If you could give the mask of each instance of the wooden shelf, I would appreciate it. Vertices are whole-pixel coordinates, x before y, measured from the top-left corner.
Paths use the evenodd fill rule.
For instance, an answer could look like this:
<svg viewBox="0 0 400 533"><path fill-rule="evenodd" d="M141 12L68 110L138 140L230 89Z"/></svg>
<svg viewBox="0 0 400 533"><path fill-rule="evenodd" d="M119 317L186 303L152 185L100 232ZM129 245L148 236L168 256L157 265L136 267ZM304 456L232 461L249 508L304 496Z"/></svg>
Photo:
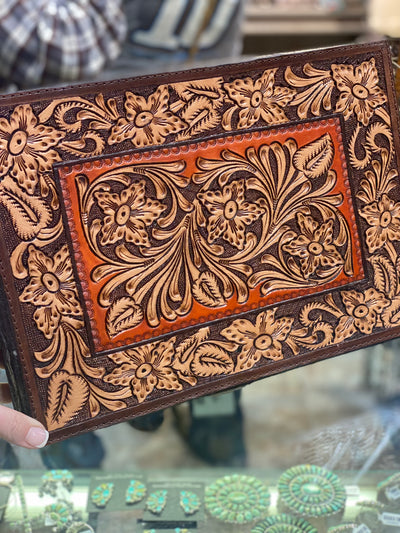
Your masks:
<svg viewBox="0 0 400 533"><path fill-rule="evenodd" d="M367 31L365 3L361 0L348 0L345 8L333 12L322 8L313 9L308 6L295 6L291 8L274 5L267 0L248 0L245 9L244 35L271 35L338 34L342 35L351 34L360 34Z"/></svg>

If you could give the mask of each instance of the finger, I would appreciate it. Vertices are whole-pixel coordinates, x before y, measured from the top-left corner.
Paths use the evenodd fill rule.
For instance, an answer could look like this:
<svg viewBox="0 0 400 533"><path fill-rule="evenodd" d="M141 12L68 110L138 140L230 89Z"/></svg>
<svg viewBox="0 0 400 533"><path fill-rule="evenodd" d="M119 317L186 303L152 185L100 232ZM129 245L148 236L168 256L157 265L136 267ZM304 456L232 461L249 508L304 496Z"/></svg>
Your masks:
<svg viewBox="0 0 400 533"><path fill-rule="evenodd" d="M8 385L9 384L1 383L0 384L0 403L11 403L11 398L10 389Z"/></svg>
<svg viewBox="0 0 400 533"><path fill-rule="evenodd" d="M43 426L39 422L24 414L7 407L0 405L0 437L13 444L27 448L40 448L46 445L48 438L48 433Z"/></svg>

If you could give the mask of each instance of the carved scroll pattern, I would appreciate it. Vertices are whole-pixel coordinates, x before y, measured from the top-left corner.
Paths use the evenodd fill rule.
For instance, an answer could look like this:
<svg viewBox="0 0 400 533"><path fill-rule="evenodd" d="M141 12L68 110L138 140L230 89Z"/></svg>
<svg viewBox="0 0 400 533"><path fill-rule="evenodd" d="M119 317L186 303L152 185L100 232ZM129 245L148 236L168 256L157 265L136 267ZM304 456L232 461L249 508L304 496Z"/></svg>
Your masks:
<svg viewBox="0 0 400 533"><path fill-rule="evenodd" d="M33 348L37 376L47 384L47 425L50 430L60 429L80 417L95 417L109 410L119 410L154 396L155 391L177 391L212 377L248 370L265 358L273 361L398 325L400 306L399 252L400 228L400 205L393 190L397 187L392 134L386 99L373 58L358 64L333 64L329 68L308 64L298 70L276 68L242 78L226 80L221 77L158 86L150 93L127 91L122 101L99 94L94 98L71 97L52 101L44 109L28 104L17 105L7 118L0 118L0 205L6 211L13 230L11 262L22 305L29 311L42 342ZM231 131L323 116L329 113L341 113L350 143L349 160L354 175L359 177L356 193L374 284L364 290L340 290L305 304L297 316L273 308L226 322L221 332L204 326L182 341L178 335L110 355L103 368L91 361L71 260L63 231L58 197L51 166L62 159L93 157L115 149L144 148L222 131ZM80 183L82 202L96 201L103 220L102 227L94 223L88 237L93 247L114 245L115 257L111 266L106 265L94 272L100 282L109 268L119 269L116 283L124 283L128 294L116 304L109 299L114 289L105 283L102 298L109 303L108 328L111 335L144 319L156 325L161 313L168 318L187 311L193 298L207 306L222 305L234 292L239 300L245 298L250 287L259 286L264 293L295 282L301 285L335 276L340 269L351 270L346 223L338 215L339 198L328 193L336 177L330 169L330 139L318 138L314 145L296 146L294 142L276 143L242 156L228 151L219 161L200 159L194 181L200 186L196 199L189 205L184 193L187 183L178 164L157 168L133 183L121 174L118 194L108 192ZM166 240L174 254L180 248L181 264L174 268L189 279L187 294L181 294L175 280L159 267L157 302L180 301L174 307L142 299L135 283L145 291L144 281L130 284L123 278L127 262L139 272L144 257L154 266ZM285 196L264 189L258 177L269 175L267 160L271 154L288 167L277 180L283 192L288 172L294 175L296 210L285 204ZM324 202L319 187L313 189L308 207L300 200L312 183L323 176ZM229 175L233 166L251 168L252 177L245 182ZM264 253L264 269L252 273L248 258ZM272 224L271 200L282 199L279 224ZM265 251L272 242L280 249L271 274L272 255ZM255 240L251 224L262 224L262 243ZM172 204L167 204L161 190L167 183L172 193ZM114 232L117 217L128 217L124 229ZM187 214L173 226L178 206ZM125 241L140 247L141 255L137 258ZM184 253L189 239L197 244L194 251ZM129 213L121 210L125 198L131 202ZM222 251L228 245L234 252L227 260ZM161 243L157 249L148 246L150 237Z"/></svg>
<svg viewBox="0 0 400 533"><path fill-rule="evenodd" d="M96 285L107 279L98 296L99 304L108 310L106 325L110 337L132 328L144 320L152 327L158 327L162 318L170 322L189 314L195 301L208 308L225 307L229 299L236 295L238 304L248 301L250 289L260 286L261 294L265 296L276 290L313 288L332 281L344 270L347 275L352 274L350 231L345 218L338 207L343 203L342 193L331 193L337 182L336 172L330 168L333 158L334 146L329 133L299 148L294 139L248 148L243 156L225 148L219 159L198 158L196 174L188 177L184 176L185 161L126 165L102 174L91 183L83 172L76 177L82 222L90 249L101 262L90 274ZM260 264L262 269L255 271L251 264ZM279 248L276 257L271 252L273 247ZM185 195L187 187L192 197L192 201Z"/></svg>

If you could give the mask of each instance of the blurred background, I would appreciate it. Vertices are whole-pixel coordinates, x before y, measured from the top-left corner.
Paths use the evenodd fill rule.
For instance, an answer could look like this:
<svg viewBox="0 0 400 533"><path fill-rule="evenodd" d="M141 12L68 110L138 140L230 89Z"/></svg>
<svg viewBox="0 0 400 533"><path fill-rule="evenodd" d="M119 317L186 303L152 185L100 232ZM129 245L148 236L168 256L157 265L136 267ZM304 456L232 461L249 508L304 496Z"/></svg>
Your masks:
<svg viewBox="0 0 400 533"><path fill-rule="evenodd" d="M193 63L202 64L233 60L243 57L299 50L374 39L400 36L399 2L394 0L145 0L3 0L0 3L0 36L2 44L0 51L0 79L2 87L16 89L90 79L103 79L119 73L125 77L151 71L174 68L179 64L186 67Z"/></svg>

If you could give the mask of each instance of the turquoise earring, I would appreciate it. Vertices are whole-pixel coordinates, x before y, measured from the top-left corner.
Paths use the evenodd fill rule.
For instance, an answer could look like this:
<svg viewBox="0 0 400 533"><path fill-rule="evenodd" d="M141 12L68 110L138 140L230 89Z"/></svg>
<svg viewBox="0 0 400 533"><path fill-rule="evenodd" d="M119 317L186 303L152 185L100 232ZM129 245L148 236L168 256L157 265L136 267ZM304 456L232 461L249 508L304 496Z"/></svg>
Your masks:
<svg viewBox="0 0 400 533"><path fill-rule="evenodd" d="M111 498L113 493L114 485L113 483L103 483L96 487L93 491L91 495L91 500L93 504L97 507L101 508L105 508L107 504Z"/></svg>
<svg viewBox="0 0 400 533"><path fill-rule="evenodd" d="M166 505L167 501L167 490L157 490L148 497L146 504L148 510L153 514L160 515L164 509Z"/></svg>
<svg viewBox="0 0 400 533"><path fill-rule="evenodd" d="M145 497L147 490L145 484L140 481L132 479L130 482L128 487L126 491L126 495L125 500L128 505L136 503L140 501Z"/></svg>
<svg viewBox="0 0 400 533"><path fill-rule="evenodd" d="M197 494L189 491L180 491L180 505L186 515L193 515L199 510L201 505L201 501Z"/></svg>

